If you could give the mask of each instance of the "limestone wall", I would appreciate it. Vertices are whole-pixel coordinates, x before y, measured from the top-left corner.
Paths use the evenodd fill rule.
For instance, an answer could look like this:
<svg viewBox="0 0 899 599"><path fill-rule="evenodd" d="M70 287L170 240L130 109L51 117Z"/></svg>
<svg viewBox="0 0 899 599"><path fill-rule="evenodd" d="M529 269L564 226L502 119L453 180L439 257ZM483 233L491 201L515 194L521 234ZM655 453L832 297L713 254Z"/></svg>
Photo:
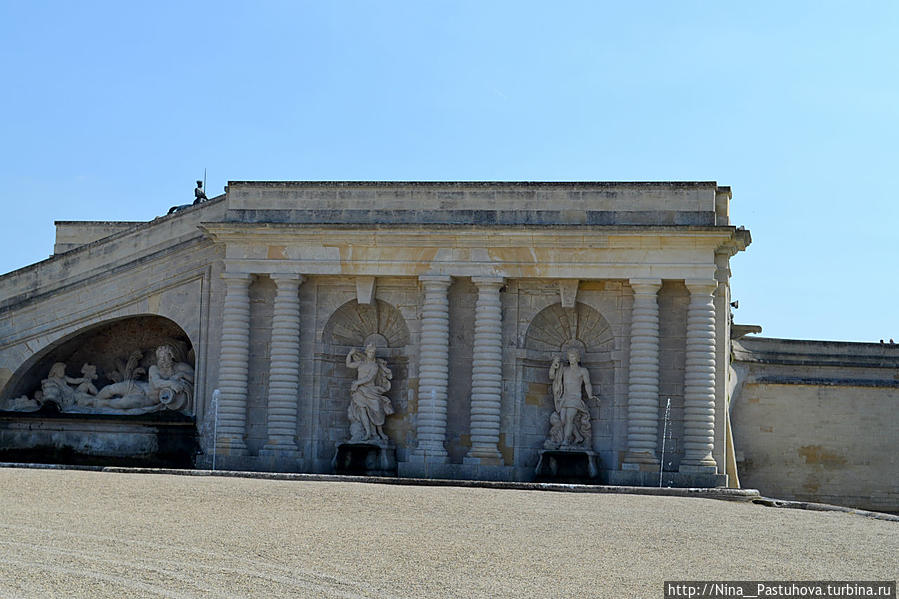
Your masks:
<svg viewBox="0 0 899 599"><path fill-rule="evenodd" d="M613 183L441 182L263 182L231 181L228 186L228 220L258 223L262 214L269 222L366 224L380 222L415 224L426 223L470 223L496 225L588 224L593 225L729 225L728 208L730 189L711 182Z"/></svg>
<svg viewBox="0 0 899 599"><path fill-rule="evenodd" d="M602 469L642 485L658 475L657 450L665 445L663 468L684 484L722 484L724 467L724 366L730 255L749 244L749 233L727 225L729 190L710 183L269 183L230 183L228 196L97 239L103 223L67 224L59 241L79 245L53 258L0 277L0 394L20 389L21 373L86 331L127 316L162 316L183 331L196 356L196 421L204 452L199 465L209 466L213 441L219 467L330 472L337 444L349 437L349 390L356 374L345 363L347 352L373 342L394 376L388 395L395 411L385 425L403 474L429 476L532 479L554 412L548 369L553 359L576 347L600 401L588 404L590 427L586 448L598 454ZM218 413L210 409L214 388L221 390ZM419 376L430 393L419 396Z"/></svg>
<svg viewBox="0 0 899 599"><path fill-rule="evenodd" d="M500 442L503 464L515 469L514 477L530 480L548 432L552 403L548 366L570 337L583 344L582 364L590 371L592 382L602 401L590 407L593 423L591 447L598 451L605 469L619 469L627 448L629 334L632 291L624 281L581 282L574 311L561 308L557 283L533 279L509 281L501 294L503 309L503 401ZM309 276L300 287L301 315L301 352L297 439L306 469L328 473L337 443L347 438L349 423L346 413L354 373L343 364L348 349L361 347L368 335L381 334L387 342L378 352L394 372L393 387L388 394L396 411L384 427L397 448L398 461L405 462L417 442L416 427L419 411L417 372L422 292L417 278L378 278L374 300L380 313L380 324L371 307L358 305L354 277ZM472 343L477 289L468 277L454 278L448 292L450 310L449 389L446 443L450 465L461 465L471 446ZM267 275L257 275L250 285L250 353L247 413L247 444L250 461L265 468L264 458L254 459L266 442L269 357L275 286ZM672 400L664 469L676 472L683 449L676 440L682 431L684 359L687 291L682 283L666 282L661 289L660 314L662 323L661 392ZM384 323L387 313L396 314L398 322ZM659 422L664 423L664 409L660 409Z"/></svg>
<svg viewBox="0 0 899 599"><path fill-rule="evenodd" d="M53 251L54 256L87 244L130 229L144 223L138 222L78 221L55 221L56 235Z"/></svg>
<svg viewBox="0 0 899 599"><path fill-rule="evenodd" d="M197 416L202 420L206 398L211 392L206 383L217 378L216 360L209 361L209 339L220 336L220 327L214 320L210 326L210 304L221 268L221 248L202 236L196 225L204 218L216 218L223 205L219 202L199 206L184 214L161 218L142 227L118 233L106 240L88 244L34 265L0 276L0 397L24 391L22 377L56 348L85 332L126 317L150 315L165 317L183 331L196 353L196 374ZM32 373L32 377L42 377L47 373ZM79 365L72 365L74 374Z"/></svg>
<svg viewBox="0 0 899 599"><path fill-rule="evenodd" d="M881 511L899 512L899 417L899 346L893 345L745 338L734 342L735 371L742 381L732 400L733 433L741 484L773 497L840 504Z"/></svg>

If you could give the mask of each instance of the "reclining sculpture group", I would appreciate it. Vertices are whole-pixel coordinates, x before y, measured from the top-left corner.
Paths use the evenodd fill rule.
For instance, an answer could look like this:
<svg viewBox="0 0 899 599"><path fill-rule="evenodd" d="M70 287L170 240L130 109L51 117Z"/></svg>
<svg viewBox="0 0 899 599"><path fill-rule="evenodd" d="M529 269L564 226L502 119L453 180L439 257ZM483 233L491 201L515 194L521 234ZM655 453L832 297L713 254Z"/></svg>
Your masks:
<svg viewBox="0 0 899 599"><path fill-rule="evenodd" d="M54 403L60 412L134 415L166 410L189 412L192 408L194 369L187 363L175 361L175 352L170 345L159 345L155 351L156 363L146 369L137 366L143 354L139 351L132 352L126 364L120 362L116 372L107 373L107 377L114 381L98 390L94 383L98 378L96 366L88 363L82 366L81 377L71 377L66 374L66 364L62 362L53 363L47 377L41 381L41 388L35 391L32 398L24 396L8 400L3 409L23 412L39 410L44 404ZM145 373L148 380L139 380Z"/></svg>

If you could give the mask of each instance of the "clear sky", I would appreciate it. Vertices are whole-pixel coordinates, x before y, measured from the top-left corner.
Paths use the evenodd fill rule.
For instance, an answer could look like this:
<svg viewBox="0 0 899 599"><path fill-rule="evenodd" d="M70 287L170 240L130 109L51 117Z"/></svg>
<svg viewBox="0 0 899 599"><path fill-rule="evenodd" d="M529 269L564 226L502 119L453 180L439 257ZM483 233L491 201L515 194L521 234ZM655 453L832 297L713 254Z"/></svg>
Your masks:
<svg viewBox="0 0 899 599"><path fill-rule="evenodd" d="M751 230L754 243L732 261L734 298L740 300L736 321L762 325L767 336L870 341L899 337L899 193L899 2L688 2L442 1L130 2L0 0L0 228L0 273L46 258L52 250L55 220L148 220L192 199L194 181L207 169L208 196L220 193L228 180L711 180L733 187L732 221Z"/></svg>

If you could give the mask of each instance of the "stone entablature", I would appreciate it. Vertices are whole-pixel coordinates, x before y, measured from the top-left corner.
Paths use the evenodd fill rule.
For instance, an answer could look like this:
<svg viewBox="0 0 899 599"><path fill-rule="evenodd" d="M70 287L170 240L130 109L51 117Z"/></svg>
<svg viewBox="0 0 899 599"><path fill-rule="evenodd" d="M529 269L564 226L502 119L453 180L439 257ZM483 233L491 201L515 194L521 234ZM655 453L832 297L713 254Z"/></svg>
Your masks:
<svg viewBox="0 0 899 599"><path fill-rule="evenodd" d="M0 302L12 307L6 326L15 328L29 310L51 314L56 301L106 269L107 297L78 290L79 317L68 307L59 313L60 330L77 330L78 318L101 318L137 301L146 313L171 317L188 335L197 353L196 414L206 457L215 451L223 467L316 471L329 471L338 444L347 440L349 392L348 354L371 343L394 377L387 396L393 411L383 425L402 475L530 479L550 431L553 412L561 423L571 413L554 408L548 369L573 348L594 390L585 392L583 446L613 482L646 483L663 468L671 484L721 484L727 424L726 393L729 257L749 245L749 232L728 225L729 189L710 183L489 183L230 182L225 197L79 247L35 267L0 278ZM15 372L31 351L13 342L0 349L0 366ZM667 455L660 455L665 398L673 399ZM143 273L143 287L173 289L168 295L138 291L129 277ZM45 327L35 313L13 332L24 340L30 327ZM186 267L197 276L194 288L172 286ZM213 389L220 389L215 422L210 403ZM40 351L53 351L53 333L44 337Z"/></svg>

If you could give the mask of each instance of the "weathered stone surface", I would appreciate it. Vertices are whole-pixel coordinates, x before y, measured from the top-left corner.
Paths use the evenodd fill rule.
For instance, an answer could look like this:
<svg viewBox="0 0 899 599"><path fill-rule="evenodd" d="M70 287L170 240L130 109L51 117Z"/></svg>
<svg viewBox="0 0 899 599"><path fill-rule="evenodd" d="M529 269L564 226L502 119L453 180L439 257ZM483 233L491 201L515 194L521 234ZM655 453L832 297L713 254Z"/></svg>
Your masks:
<svg viewBox="0 0 899 599"><path fill-rule="evenodd" d="M49 260L0 277L0 401L21 400L20 381L46 377L34 366L75 335L126 316L152 315L180 330L195 352L195 424L201 445L200 465L208 465L214 453L221 467L327 473L350 427L348 391L356 377L345 361L350 349L373 344L394 375L387 396L395 413L385 415L382 431L394 449L398 472L459 479L532 480L555 407L546 371L553 358L574 347L601 403L586 402L583 444L609 472L620 472L629 454L640 469L657 467L659 441L668 430L663 470L683 469L686 433L696 442L690 460L717 484L724 478L726 413L720 325L697 337L696 327L727 322L728 258L748 245L750 235L727 224L728 189L712 183L518 183L231 182L226 195L144 224L65 223L57 241L69 250ZM689 308L692 281L718 282L714 301ZM661 411L668 396L673 402L667 429ZM218 388L221 398L214 411L210 399ZM701 479L682 474L678 485ZM696 362L684 358L690 345Z"/></svg>
<svg viewBox="0 0 899 599"><path fill-rule="evenodd" d="M733 384L731 414L737 465L741 483L758 489L766 495L783 499L832 503L879 511L899 512L899 462L895 458L899 435L899 419L895 416L899 396L899 345L811 341L745 337L734 341Z"/></svg>

